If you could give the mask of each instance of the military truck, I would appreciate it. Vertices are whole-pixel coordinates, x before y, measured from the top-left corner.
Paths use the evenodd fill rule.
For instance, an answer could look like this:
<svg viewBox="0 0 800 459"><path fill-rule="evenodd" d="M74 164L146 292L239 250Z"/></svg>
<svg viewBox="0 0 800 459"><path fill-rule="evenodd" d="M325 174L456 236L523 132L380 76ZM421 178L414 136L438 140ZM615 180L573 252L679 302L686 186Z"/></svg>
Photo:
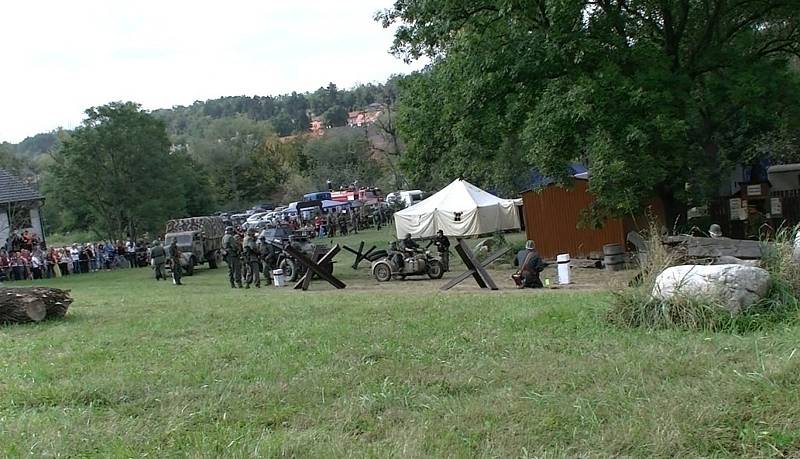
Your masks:
<svg viewBox="0 0 800 459"><path fill-rule="evenodd" d="M221 217L212 216L194 217L167 221L164 247L171 245L173 240L177 240L177 245L181 253L181 265L186 275L192 275L196 266L208 263L209 269L216 269L222 260L221 249L225 226Z"/></svg>

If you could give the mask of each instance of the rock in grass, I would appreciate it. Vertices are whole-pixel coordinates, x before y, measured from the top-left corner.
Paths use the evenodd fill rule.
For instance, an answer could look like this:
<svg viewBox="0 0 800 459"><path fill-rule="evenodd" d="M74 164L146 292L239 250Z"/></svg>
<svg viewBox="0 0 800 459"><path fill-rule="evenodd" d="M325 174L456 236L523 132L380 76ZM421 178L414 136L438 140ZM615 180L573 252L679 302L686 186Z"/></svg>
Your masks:
<svg viewBox="0 0 800 459"><path fill-rule="evenodd" d="M655 298L666 301L674 300L697 299L701 300L709 299L722 305L733 315L744 311L766 295L770 286L770 277L768 272L762 268L732 264L723 265L684 265L667 268L657 277L652 294Z"/></svg>
<svg viewBox="0 0 800 459"><path fill-rule="evenodd" d="M796 234L794 243L793 256L792 258L794 262L800 264L800 229L799 229Z"/></svg>

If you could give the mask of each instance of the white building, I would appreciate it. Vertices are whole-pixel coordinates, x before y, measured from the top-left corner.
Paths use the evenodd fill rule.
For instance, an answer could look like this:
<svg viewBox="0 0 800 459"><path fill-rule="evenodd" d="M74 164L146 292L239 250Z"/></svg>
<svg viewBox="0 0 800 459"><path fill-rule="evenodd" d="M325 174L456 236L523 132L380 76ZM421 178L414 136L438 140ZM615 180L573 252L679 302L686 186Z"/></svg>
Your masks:
<svg viewBox="0 0 800 459"><path fill-rule="evenodd" d="M17 230L20 234L25 230L38 235L40 240L44 241L44 232L39 208L45 203L42 195L3 169L0 169L0 246L4 245L12 231Z"/></svg>

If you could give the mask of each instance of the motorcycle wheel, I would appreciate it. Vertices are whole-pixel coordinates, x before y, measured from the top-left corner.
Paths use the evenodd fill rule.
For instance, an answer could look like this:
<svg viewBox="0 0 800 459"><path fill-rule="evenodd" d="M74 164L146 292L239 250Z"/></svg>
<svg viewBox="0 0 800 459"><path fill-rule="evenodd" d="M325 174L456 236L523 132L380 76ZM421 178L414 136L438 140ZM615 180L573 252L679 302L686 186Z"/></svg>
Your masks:
<svg viewBox="0 0 800 459"><path fill-rule="evenodd" d="M391 268L388 263L378 263L373 269L373 275L378 282L385 282L391 280L392 276Z"/></svg>
<svg viewBox="0 0 800 459"><path fill-rule="evenodd" d="M442 278L444 273L444 269L441 263L437 260L430 260L428 266L428 276L432 279L438 279Z"/></svg>
<svg viewBox="0 0 800 459"><path fill-rule="evenodd" d="M298 270L296 265L294 261L287 258L282 260L279 266L283 273L287 282L293 282L297 280L298 274Z"/></svg>

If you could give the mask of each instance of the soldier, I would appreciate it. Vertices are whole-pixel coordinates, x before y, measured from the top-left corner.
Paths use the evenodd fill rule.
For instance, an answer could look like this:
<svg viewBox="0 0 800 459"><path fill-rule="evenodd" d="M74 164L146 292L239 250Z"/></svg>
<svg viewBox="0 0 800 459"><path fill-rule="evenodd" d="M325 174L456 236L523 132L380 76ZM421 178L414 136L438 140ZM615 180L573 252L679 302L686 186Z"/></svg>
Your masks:
<svg viewBox="0 0 800 459"><path fill-rule="evenodd" d="M243 249L244 261L247 267L247 274L245 282L245 288L250 288L250 285L254 283L256 288L261 288L260 273L260 256L254 228L249 228L243 242Z"/></svg>
<svg viewBox="0 0 800 459"><path fill-rule="evenodd" d="M231 225L225 228L225 234L222 240L223 255L228 265L229 282L232 288L242 287L240 256L239 246L234 235L234 229Z"/></svg>
<svg viewBox="0 0 800 459"><path fill-rule="evenodd" d="M360 224L360 212L361 208L353 209L350 210L350 225L353 233L358 235L358 231Z"/></svg>
<svg viewBox="0 0 800 459"><path fill-rule="evenodd" d="M271 246L266 242L266 238L263 234L258 237L258 242L257 246L261 261L262 273L268 280L270 272L273 264Z"/></svg>
<svg viewBox="0 0 800 459"><path fill-rule="evenodd" d="M169 247L169 254L171 262L173 281L174 285L183 285L181 282L181 253L177 245L177 239L173 239Z"/></svg>
<svg viewBox="0 0 800 459"><path fill-rule="evenodd" d="M348 226L347 222L348 220L347 216L344 211L338 213L338 217L336 218L339 228L340 235L345 236L348 234Z"/></svg>
<svg viewBox="0 0 800 459"><path fill-rule="evenodd" d="M518 288L542 288L543 285L540 279L540 272L548 265L542 261L538 253L532 240L528 240L524 249L519 252L516 256L513 264L518 267L518 271L511 276Z"/></svg>
<svg viewBox="0 0 800 459"><path fill-rule="evenodd" d="M155 278L158 282L158 280L166 280L164 269L166 262L166 253L164 249L161 245L160 241L156 240L152 242L152 246L150 249L150 253L151 263L155 272Z"/></svg>
<svg viewBox="0 0 800 459"><path fill-rule="evenodd" d="M443 230L437 230L437 234L433 241L433 242L436 247L443 267L445 272L449 272L449 252L450 242L448 238L443 234Z"/></svg>

